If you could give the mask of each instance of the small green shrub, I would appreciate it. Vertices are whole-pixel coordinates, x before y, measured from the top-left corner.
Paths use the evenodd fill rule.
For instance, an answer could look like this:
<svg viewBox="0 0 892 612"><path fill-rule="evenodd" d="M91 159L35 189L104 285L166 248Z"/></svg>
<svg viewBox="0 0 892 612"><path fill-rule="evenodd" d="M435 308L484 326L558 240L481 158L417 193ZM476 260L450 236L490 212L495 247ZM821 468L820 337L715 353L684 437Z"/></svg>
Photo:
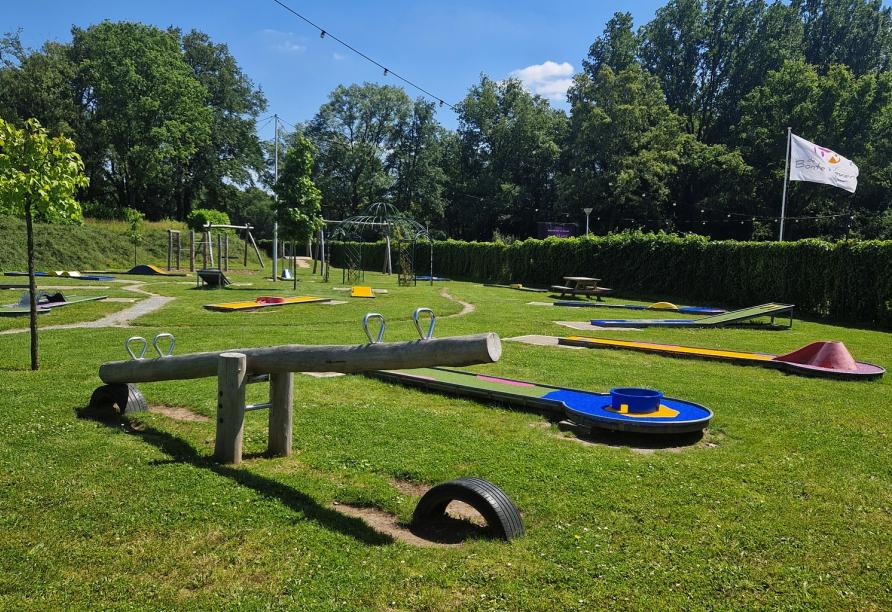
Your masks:
<svg viewBox="0 0 892 612"><path fill-rule="evenodd" d="M206 223L227 225L231 223L228 213L221 211L210 209L193 209L187 217L187 226L192 229L198 232L203 230Z"/></svg>

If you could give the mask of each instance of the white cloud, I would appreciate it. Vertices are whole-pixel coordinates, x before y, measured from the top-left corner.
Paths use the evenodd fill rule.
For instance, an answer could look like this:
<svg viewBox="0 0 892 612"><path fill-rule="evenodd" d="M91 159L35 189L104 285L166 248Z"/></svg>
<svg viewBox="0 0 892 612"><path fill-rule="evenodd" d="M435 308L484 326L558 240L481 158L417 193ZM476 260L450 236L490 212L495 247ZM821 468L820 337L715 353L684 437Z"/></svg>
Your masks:
<svg viewBox="0 0 892 612"><path fill-rule="evenodd" d="M344 60L346 56L342 54L335 52L332 56L334 60L338 61L343 60Z"/></svg>
<svg viewBox="0 0 892 612"><path fill-rule="evenodd" d="M572 84L573 66L568 62L559 63L549 60L542 63L511 71L510 76L518 78L526 89L531 92L537 94L554 101L564 101L568 89Z"/></svg>
<svg viewBox="0 0 892 612"><path fill-rule="evenodd" d="M268 48L281 53L301 53L306 51L307 47L303 38L294 33L272 29L265 29L261 31L261 35L265 41Z"/></svg>

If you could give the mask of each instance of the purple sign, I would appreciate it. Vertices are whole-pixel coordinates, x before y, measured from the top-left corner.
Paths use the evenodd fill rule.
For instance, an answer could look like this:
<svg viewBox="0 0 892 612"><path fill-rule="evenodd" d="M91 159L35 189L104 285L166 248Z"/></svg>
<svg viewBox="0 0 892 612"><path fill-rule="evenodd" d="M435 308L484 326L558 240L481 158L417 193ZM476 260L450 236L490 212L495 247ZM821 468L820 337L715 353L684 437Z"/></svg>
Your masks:
<svg viewBox="0 0 892 612"><path fill-rule="evenodd" d="M552 236L563 238L571 237L577 234L578 226L574 223L546 222L537 222L538 230L538 238L546 238Z"/></svg>

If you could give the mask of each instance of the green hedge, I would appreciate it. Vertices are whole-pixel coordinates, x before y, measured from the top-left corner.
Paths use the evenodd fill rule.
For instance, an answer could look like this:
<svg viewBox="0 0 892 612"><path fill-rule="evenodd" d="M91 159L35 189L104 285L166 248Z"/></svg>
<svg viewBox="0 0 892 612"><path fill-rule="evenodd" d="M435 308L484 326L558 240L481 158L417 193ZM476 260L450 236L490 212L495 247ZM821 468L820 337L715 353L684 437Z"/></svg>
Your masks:
<svg viewBox="0 0 892 612"><path fill-rule="evenodd" d="M616 289L619 295L672 299L681 302L734 307L774 301L795 303L798 313L892 328L892 241L827 242L813 239L782 243L770 242L711 241L706 237L632 232L605 236L520 241L512 244L445 241L434 243L434 273L439 276L486 282L516 282L531 286L549 286L567 275L597 276L602 279L602 285ZM384 255L383 242L363 245L364 268L380 271ZM417 269L420 274L428 273L428 246L419 244ZM343 266L343 244L330 243L333 266Z"/></svg>

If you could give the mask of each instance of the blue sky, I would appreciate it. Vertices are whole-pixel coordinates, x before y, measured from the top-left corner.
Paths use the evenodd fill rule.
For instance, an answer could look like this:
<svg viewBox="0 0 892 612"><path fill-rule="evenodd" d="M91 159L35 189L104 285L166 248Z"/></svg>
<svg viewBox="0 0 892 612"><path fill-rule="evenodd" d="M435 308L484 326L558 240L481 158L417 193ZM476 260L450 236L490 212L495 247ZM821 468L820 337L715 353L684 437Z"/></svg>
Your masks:
<svg viewBox="0 0 892 612"><path fill-rule="evenodd" d="M514 73L523 76L528 88L553 99L556 105L563 106L561 93L572 73L580 70L582 58L611 15L618 10L632 11L637 25L649 20L664 0L627 1L527 0L478 2L463 0L449 2L282 0L289 6L395 71L452 103L459 101L482 72L499 79ZM71 25L84 27L104 19L141 21L159 26L203 30L216 42L226 42L244 71L263 89L269 101L269 109L292 123L310 119L336 84L369 81L399 85L398 81L329 39L321 39L315 30L270 0L224 0L217 2L156 0L144 2L100 0L84 2L32 0L6 3L0 22L0 33L21 28L25 45L38 48L45 40L69 41ZM448 127L455 127L455 114L445 108L439 112L440 121ZM272 135L271 125L261 131L264 138ZM406 88L413 97L419 93Z"/></svg>

